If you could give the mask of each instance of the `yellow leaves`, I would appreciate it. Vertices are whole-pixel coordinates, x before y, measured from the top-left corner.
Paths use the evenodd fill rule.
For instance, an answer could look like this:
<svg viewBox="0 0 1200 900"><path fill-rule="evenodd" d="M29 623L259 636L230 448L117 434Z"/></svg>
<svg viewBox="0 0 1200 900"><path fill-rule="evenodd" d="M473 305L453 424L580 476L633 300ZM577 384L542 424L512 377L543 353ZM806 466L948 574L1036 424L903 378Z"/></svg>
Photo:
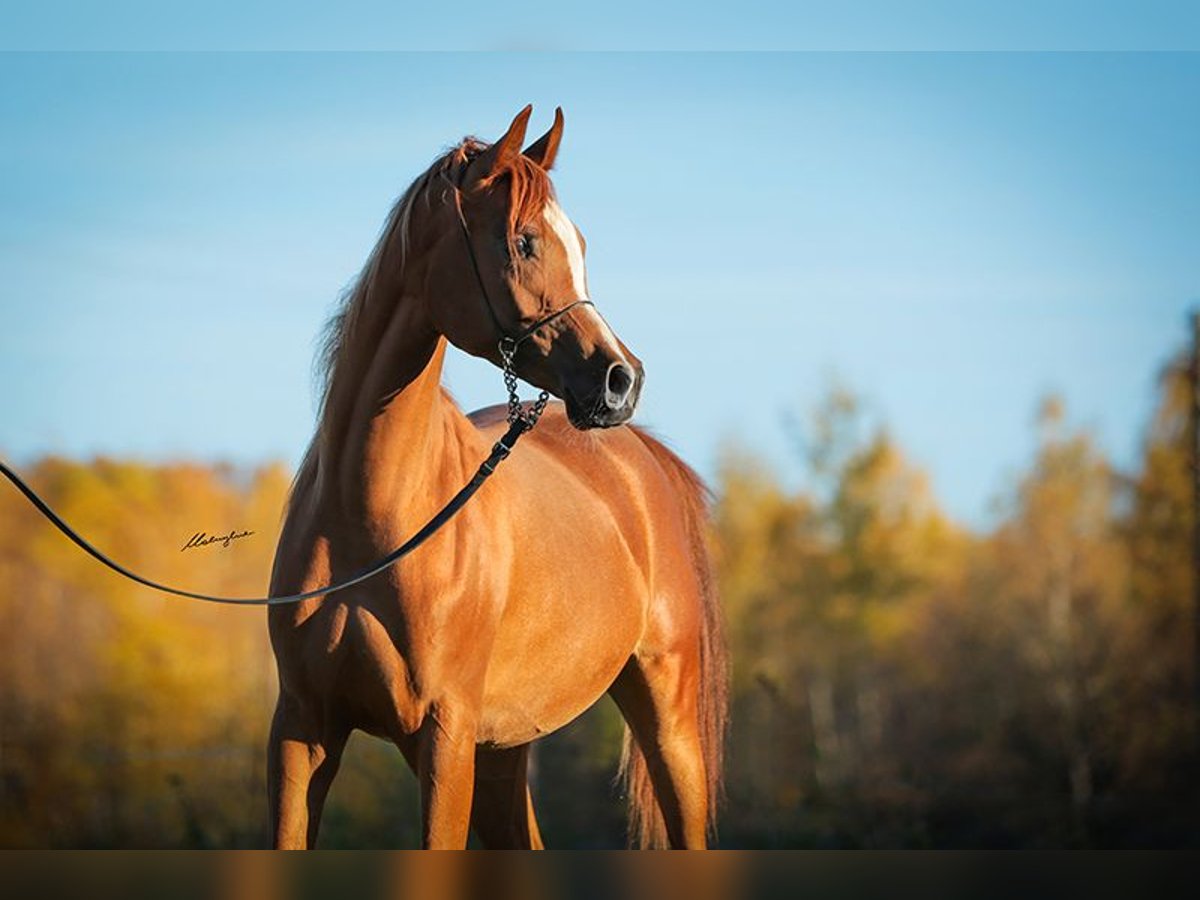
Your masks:
<svg viewBox="0 0 1200 900"><path fill-rule="evenodd" d="M723 451L711 539L735 663L729 791L721 832L731 844L1057 844L1086 830L1092 795L1102 799L1105 828L1137 835L1174 801L1188 725L1191 487L1187 465L1186 388L1177 368L1168 369L1139 470L1128 477L1114 471L1089 435L1072 428L1062 402L1047 401L1038 417L1028 469L1007 490L1000 521L984 534L961 529L940 510L928 478L884 429L867 429L858 400L839 388L817 414L804 454L808 479L802 491L743 448ZM0 784L0 844L245 845L261 841L265 733L274 696L274 673L262 611L204 606L138 589L95 566L9 492L0 492ZM31 468L33 484L100 546L158 579L219 593L252 594L265 589L290 474L278 464L240 473L221 467L48 459ZM618 716L608 704L540 747L538 802L557 846L596 842L598 822L619 820L619 803L604 795L621 737ZM415 820L415 793L391 747L361 740L350 754L325 819L328 843L390 842ZM246 542L179 552L191 533L253 529Z"/></svg>
<svg viewBox="0 0 1200 900"><path fill-rule="evenodd" d="M22 843L92 844L120 838L141 845L178 844L190 827L182 810L203 791L225 799L213 813L212 828L230 834L242 829L244 843L258 829L262 804L255 803L255 818L246 819L245 787L261 781L262 754L273 695L274 673L262 611L207 607L140 588L100 567L28 510L13 506L7 493L0 502L6 515L0 557L0 671L6 689L0 708L5 730L7 777L21 781L25 798L0 810L0 832L23 835ZM266 585L288 481L279 465L245 473L188 464L152 466L127 461L97 460L91 465L50 458L30 468L30 481L52 506L100 548L153 579L217 593L258 594ZM183 543L196 531L218 532L236 527L256 534L232 546L180 552ZM102 802L113 806L103 817L111 836L92 831L96 820L69 800L50 801L49 797L76 798L82 806ZM21 748L43 747L44 765L35 765Z"/></svg>
<svg viewBox="0 0 1200 900"><path fill-rule="evenodd" d="M1093 772L1139 784L1155 784L1188 715L1187 697L1178 694L1189 655L1179 625L1166 610L1184 608L1190 512L1182 408L1186 395L1168 378L1141 473L1133 484L1117 475L1088 434L1071 428L1063 402L1049 397L1038 410L1034 459L1006 498L1003 518L991 533L973 534L955 525L938 507L928 480L884 429L866 429L859 402L840 388L821 406L804 441L809 490L789 493L771 472L733 452L722 469L716 537L740 680L735 684L734 744L757 744L764 732L791 743L772 747L773 758L795 759L796 772L738 770L739 760L758 760L764 751L735 751L734 776L745 786L740 801L751 809L779 808L781 799L805 796L806 816L833 796L886 805L901 797L916 807L893 812L911 816L946 793L971 798L1002 781L1015 823L1027 798L1060 809L1084 808L1097 789Z"/></svg>

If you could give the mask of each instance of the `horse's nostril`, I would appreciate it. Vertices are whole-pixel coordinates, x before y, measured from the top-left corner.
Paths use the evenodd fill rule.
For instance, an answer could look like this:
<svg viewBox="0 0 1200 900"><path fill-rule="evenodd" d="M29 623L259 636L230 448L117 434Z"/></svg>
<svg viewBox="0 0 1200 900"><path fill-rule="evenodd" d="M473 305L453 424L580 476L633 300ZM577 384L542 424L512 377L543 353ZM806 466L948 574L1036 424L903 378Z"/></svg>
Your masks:
<svg viewBox="0 0 1200 900"><path fill-rule="evenodd" d="M616 410L622 408L628 399L634 384L635 375L630 366L620 362L614 362L607 370L605 386L605 397L606 405L611 409Z"/></svg>

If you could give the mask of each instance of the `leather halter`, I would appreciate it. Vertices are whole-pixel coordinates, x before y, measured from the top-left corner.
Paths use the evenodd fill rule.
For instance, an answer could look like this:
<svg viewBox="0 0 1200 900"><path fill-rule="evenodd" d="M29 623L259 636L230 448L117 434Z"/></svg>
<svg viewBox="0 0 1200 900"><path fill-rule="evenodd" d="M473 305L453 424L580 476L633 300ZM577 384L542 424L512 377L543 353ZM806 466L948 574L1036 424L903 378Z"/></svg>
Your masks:
<svg viewBox="0 0 1200 900"><path fill-rule="evenodd" d="M550 324L576 307L582 305L595 306L591 300L584 298L577 299L539 319L513 336L509 334L507 330L501 322L486 287L474 248L469 227L463 208L461 187L446 177L453 191L454 204L469 259L486 309L500 337L498 346L502 357L507 361L511 360L519 346L543 327Z"/></svg>

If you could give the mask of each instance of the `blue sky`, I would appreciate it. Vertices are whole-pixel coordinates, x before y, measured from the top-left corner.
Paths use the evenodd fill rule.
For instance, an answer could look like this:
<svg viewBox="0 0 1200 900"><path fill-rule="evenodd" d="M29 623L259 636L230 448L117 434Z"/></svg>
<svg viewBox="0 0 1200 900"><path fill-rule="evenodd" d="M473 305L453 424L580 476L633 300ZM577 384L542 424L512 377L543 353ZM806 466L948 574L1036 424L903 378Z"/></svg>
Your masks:
<svg viewBox="0 0 1200 900"><path fill-rule="evenodd" d="M1120 464L1134 461L1161 363L1185 336L1184 313L1200 296L1200 56L1184 54L120 54L0 55L0 269L4 276L0 369L6 388L0 424L0 451L23 462L42 452L296 461L314 424L311 363L316 332L370 250L390 203L440 150L467 132L494 138L524 103L533 102L538 133L561 103L568 121L556 179L562 203L588 237L590 289L612 324L647 364L648 382L640 420L654 427L709 475L722 442L734 435L784 468L796 465L782 417L811 407L834 376L860 391L932 480L947 509L970 523L986 522L988 501L1030 457L1035 402L1054 389ZM499 373L458 354L447 368L450 384L466 407L501 401Z"/></svg>
<svg viewBox="0 0 1200 900"><path fill-rule="evenodd" d="M1036 2L978 0L743 0L730 4L697 3L693 0L608 0L602 3L562 3L537 6L460 2L449 8L439 3L403 3L392 0L213 0L165 3L160 0L43 0L0 6L0 49L136 50L315 50L676 50L680 49L789 50L1180 50L1200 47L1200 6L1192 0L1043 0Z"/></svg>

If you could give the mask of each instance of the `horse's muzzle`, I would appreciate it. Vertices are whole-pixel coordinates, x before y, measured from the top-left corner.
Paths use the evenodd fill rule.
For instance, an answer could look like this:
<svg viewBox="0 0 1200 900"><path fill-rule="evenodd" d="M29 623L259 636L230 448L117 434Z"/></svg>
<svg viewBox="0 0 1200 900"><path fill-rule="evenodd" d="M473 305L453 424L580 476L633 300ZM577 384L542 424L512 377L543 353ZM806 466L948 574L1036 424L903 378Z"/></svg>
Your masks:
<svg viewBox="0 0 1200 900"><path fill-rule="evenodd" d="M568 385L563 393L569 420L576 428L583 430L614 427L626 423L633 415L639 400L644 380L644 371L639 363L631 364L622 361L611 363L606 370L602 384L592 390L583 400Z"/></svg>

